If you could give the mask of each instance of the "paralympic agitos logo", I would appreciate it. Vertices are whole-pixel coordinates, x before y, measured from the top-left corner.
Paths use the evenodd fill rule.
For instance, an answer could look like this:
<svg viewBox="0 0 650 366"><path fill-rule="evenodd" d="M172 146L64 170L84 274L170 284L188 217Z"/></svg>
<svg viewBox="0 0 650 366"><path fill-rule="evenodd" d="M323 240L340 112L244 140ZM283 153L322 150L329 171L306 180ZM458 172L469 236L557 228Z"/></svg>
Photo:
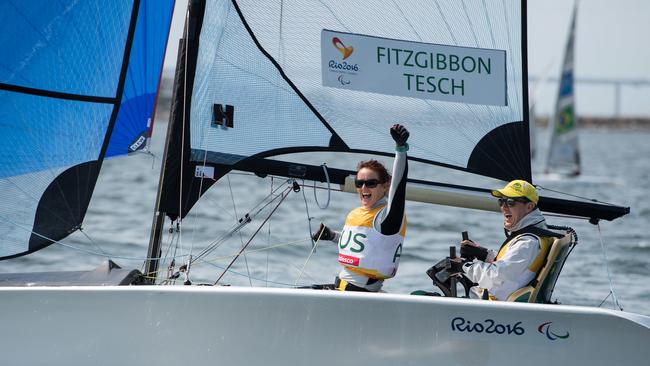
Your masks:
<svg viewBox="0 0 650 366"><path fill-rule="evenodd" d="M541 324L538 328L538 332L545 335L549 340L554 341L558 339L565 339L569 337L569 334L568 330L565 334L561 335L551 331L551 326L552 322L548 322Z"/></svg>

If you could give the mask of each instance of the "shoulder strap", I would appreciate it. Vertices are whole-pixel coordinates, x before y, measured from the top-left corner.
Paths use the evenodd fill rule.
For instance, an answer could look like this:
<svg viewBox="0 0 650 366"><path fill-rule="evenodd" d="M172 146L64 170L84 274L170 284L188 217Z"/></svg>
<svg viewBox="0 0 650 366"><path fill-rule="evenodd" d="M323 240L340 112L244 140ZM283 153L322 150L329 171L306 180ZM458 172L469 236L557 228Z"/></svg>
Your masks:
<svg viewBox="0 0 650 366"><path fill-rule="evenodd" d="M549 230L533 226L525 228L520 231L522 232L517 232L517 235L528 233L534 234L540 236L559 238L565 237L564 236L564 234L559 233Z"/></svg>
<svg viewBox="0 0 650 366"><path fill-rule="evenodd" d="M517 236L525 234L531 234L539 236L551 237L558 238L563 238L564 234L559 233L549 230L541 228L534 226L529 226L516 231L509 234L505 228L504 229L505 235L506 233L506 238L500 247L499 251L496 253L500 252L504 245Z"/></svg>

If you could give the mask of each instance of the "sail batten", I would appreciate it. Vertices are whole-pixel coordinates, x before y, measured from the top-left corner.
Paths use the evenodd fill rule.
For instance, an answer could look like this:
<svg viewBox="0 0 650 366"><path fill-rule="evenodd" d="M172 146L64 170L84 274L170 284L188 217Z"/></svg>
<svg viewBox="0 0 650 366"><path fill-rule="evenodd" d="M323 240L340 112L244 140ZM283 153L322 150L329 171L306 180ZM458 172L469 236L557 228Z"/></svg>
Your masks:
<svg viewBox="0 0 650 366"><path fill-rule="evenodd" d="M4 90L16 92L23 94L35 95L59 99L80 101L101 103L114 104L116 103L117 99L113 97L108 97L88 95L76 94L59 92L48 90L32 88L16 85L0 83L0 90Z"/></svg>

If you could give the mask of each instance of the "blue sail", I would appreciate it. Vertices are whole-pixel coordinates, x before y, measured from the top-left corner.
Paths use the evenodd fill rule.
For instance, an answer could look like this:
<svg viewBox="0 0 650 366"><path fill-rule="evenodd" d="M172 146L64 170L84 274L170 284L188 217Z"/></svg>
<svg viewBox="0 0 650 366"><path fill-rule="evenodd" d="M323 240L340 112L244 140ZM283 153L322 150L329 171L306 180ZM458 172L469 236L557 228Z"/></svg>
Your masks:
<svg viewBox="0 0 650 366"><path fill-rule="evenodd" d="M174 1L165 1L149 0L142 2L135 32L122 100L115 126L106 153L106 157L120 156L142 150L146 147L152 131L157 93L162 69L174 5Z"/></svg>
<svg viewBox="0 0 650 366"><path fill-rule="evenodd" d="M138 111L146 109L148 95L156 92L158 80L150 82L145 71L149 64L162 64L165 43L149 33L152 26L167 37L173 0L125 1L101 0L86 1L63 0L55 2L0 2L0 21L4 31L0 33L0 49L3 56L0 60L0 201L0 218L5 224L0 230L0 258L14 257L35 251L67 236L79 228L86 212L103 159L107 153L111 132L125 130L126 121L137 117L130 106L137 106Z"/></svg>

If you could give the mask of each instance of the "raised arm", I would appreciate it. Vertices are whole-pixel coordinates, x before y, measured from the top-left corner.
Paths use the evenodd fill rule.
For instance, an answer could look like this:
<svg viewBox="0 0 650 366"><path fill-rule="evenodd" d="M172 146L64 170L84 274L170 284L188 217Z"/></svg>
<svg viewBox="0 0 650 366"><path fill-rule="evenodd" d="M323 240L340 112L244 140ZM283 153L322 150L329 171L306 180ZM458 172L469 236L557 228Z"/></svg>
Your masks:
<svg viewBox="0 0 650 366"><path fill-rule="evenodd" d="M404 214L407 176L408 172L408 163L406 151L408 150L408 145L406 142L409 136L408 130L403 126L397 124L391 127L390 132L392 137L396 143L396 148L395 159L393 165L393 175L388 195L388 202L385 215L380 225L380 230L383 235L392 235L398 233L402 224Z"/></svg>

